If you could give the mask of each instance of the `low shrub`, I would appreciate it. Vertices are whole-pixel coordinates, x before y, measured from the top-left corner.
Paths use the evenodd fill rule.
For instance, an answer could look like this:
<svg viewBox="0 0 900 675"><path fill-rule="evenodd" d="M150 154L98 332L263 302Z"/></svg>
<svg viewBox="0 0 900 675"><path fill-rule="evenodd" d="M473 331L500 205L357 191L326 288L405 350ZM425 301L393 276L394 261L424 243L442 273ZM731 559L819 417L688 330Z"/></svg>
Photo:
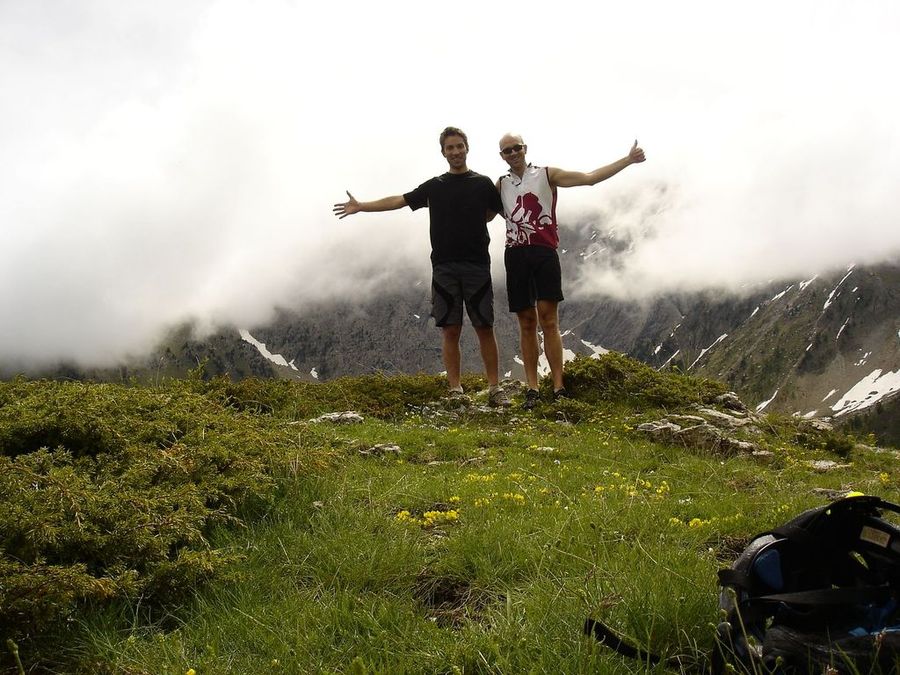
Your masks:
<svg viewBox="0 0 900 675"><path fill-rule="evenodd" d="M215 525L237 523L243 507L273 500L277 474L289 461L296 462L297 435L286 422L224 405L216 387L198 393L196 381L172 382L163 389L19 380L0 384L0 636L17 638L43 633L74 614L82 604L141 597L144 603L172 602L201 583L222 574L233 556L211 548L207 536Z"/></svg>
<svg viewBox="0 0 900 675"><path fill-rule="evenodd" d="M618 353L611 352L596 358L578 357L566 365L566 387L575 398L588 403L598 403L608 401L620 401L635 407L645 407L680 408L699 403L710 403L717 396L727 391L725 384L707 379L666 372L660 372L641 362Z"/></svg>

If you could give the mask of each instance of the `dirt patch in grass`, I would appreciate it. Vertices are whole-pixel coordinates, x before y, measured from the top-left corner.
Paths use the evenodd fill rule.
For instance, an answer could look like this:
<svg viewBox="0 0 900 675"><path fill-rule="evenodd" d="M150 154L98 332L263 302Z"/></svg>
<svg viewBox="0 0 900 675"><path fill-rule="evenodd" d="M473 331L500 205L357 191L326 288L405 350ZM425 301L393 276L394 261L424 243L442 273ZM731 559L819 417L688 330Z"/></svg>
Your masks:
<svg viewBox="0 0 900 675"><path fill-rule="evenodd" d="M718 539L708 542L707 547L712 549L715 553L716 559L724 564L731 565L741 554L753 539L750 537L741 537L725 536Z"/></svg>
<svg viewBox="0 0 900 675"><path fill-rule="evenodd" d="M467 621L480 621L488 604L502 600L502 595L474 587L469 580L436 574L427 568L418 574L414 590L414 596L426 616L436 622L439 626L457 628Z"/></svg>

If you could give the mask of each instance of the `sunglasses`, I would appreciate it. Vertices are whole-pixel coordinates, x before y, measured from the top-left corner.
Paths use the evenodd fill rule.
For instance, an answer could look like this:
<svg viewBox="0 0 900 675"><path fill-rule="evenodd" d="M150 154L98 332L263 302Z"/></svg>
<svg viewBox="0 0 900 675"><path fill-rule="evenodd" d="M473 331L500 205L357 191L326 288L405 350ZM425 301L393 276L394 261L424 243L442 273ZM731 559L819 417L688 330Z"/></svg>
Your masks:
<svg viewBox="0 0 900 675"><path fill-rule="evenodd" d="M526 146L521 144L517 144L512 146L504 148L500 151L504 155L510 155L515 152L519 152L523 150Z"/></svg>

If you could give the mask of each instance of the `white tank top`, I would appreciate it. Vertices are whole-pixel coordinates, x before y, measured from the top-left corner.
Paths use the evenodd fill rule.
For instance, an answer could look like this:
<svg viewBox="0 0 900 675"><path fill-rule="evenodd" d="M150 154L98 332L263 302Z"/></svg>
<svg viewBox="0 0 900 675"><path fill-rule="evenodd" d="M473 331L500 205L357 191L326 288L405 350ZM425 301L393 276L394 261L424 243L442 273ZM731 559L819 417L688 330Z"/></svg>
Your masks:
<svg viewBox="0 0 900 675"><path fill-rule="evenodd" d="M500 193L503 205L507 231L506 242L507 247L534 245L556 248L559 242L555 209L557 194L556 188L550 185L547 168L528 165L521 179L511 171L500 179Z"/></svg>

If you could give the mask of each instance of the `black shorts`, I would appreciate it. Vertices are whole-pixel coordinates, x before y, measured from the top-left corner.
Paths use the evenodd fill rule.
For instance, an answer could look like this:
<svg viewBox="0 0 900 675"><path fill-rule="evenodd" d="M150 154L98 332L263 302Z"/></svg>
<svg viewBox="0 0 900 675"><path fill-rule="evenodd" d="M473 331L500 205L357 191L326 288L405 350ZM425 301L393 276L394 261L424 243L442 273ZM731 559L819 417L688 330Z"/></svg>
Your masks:
<svg viewBox="0 0 900 675"><path fill-rule="evenodd" d="M542 246L516 246L506 248L505 253L506 281L510 312L518 312L535 306L538 300L563 301L560 263L557 250Z"/></svg>
<svg viewBox="0 0 900 675"><path fill-rule="evenodd" d="M473 327L491 327L494 321L493 306L493 292L491 278L490 263L459 262L434 263L432 283L432 314L438 327L463 324L462 310L464 304Z"/></svg>

